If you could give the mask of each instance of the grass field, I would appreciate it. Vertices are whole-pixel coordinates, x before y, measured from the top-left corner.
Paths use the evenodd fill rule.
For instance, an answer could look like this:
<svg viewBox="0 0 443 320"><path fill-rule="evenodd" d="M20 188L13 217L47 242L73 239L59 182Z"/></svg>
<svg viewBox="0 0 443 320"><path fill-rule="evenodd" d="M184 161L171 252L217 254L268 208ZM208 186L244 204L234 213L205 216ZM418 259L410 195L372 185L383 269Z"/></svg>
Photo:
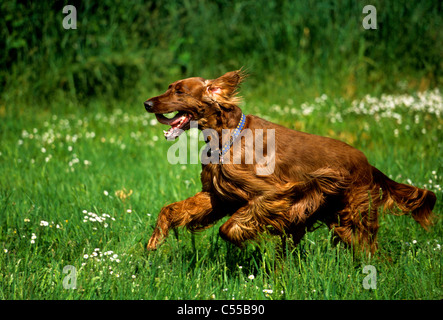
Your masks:
<svg viewBox="0 0 443 320"><path fill-rule="evenodd" d="M161 127L153 116L145 113L142 103L147 96L142 96L133 103L93 101L86 107L61 99L40 107L38 102L0 105L0 299L439 299L443 299L442 258L443 225L440 219L430 232L426 232L408 216L383 215L379 236L379 250L373 258L354 258L351 252L341 246L331 246L327 227L321 227L305 237L297 248L285 247L283 255L278 249L278 238L267 236L241 250L221 240L217 233L219 225L195 235L181 229L171 235L158 251L148 253L145 248L159 211L164 205L190 196L200 190L199 165L172 165L167 162L166 153L171 143L164 140ZM242 107L245 113L253 113L291 128L340 139L362 150L373 164L395 180L430 189L437 194L436 215L442 215L443 157L443 110L442 93L438 90L398 95L369 96L353 101L321 95L311 101L299 103L284 91L263 97L247 88L243 92L246 99ZM373 265L376 271L376 289L364 289L363 282L368 275L363 272L364 265ZM76 273L76 290L70 289Z"/></svg>
<svg viewBox="0 0 443 320"><path fill-rule="evenodd" d="M443 299L442 259L443 223L440 218L430 232L424 231L410 216L382 216L378 252L371 258L353 257L349 249L331 246L329 232L324 226L307 235L297 248L279 246L279 239L268 235L240 250L220 239L217 226L195 235L183 229L172 233L158 251L148 253L145 249L160 209L166 204L187 198L201 189L198 164L172 165L167 160L168 141L163 140L162 126L144 110L143 101L164 91L170 82L192 75L212 79L243 66L250 75L242 89L244 113L258 115L290 128L340 139L362 150L372 164L395 180L430 189L438 198L434 213L442 216L443 156L443 120L442 7L440 1L370 1L377 10L377 30L362 27L364 2L349 0L313 1L240 0L156 1L82 1L68 0L29 2L6 0L0 2L0 111L0 299ZM63 7L68 4L76 7L77 29L65 29Z"/></svg>

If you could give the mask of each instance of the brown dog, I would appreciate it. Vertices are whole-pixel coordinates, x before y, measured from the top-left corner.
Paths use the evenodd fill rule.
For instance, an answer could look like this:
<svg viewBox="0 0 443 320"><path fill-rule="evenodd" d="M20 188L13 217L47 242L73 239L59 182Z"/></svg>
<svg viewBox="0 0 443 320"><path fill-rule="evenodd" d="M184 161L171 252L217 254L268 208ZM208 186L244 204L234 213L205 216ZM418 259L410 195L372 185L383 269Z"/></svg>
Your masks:
<svg viewBox="0 0 443 320"><path fill-rule="evenodd" d="M185 226L193 231L208 227L224 216L231 216L219 229L221 237L239 246L266 229L274 233L290 235L296 244L317 220L323 222L346 244L374 252L376 248L376 235L378 228L378 207L393 208L395 203L403 213L408 213L425 228L431 224L436 197L433 192L393 181L369 163L363 153L341 141L292 130L251 115L244 116L238 105L237 88L246 75L241 70L228 73L212 81L196 77L173 82L164 94L147 100L144 104L147 111L156 115L158 121L172 127L164 133L167 139L174 139L190 127L192 121L196 121L200 130L211 129L214 134L208 140L210 161L202 162L202 191L187 199L164 207L159 214L156 226L147 249L156 249L162 239L166 237L171 228ZM166 118L165 113L178 112L173 118ZM231 138L226 140L215 136Z"/></svg>

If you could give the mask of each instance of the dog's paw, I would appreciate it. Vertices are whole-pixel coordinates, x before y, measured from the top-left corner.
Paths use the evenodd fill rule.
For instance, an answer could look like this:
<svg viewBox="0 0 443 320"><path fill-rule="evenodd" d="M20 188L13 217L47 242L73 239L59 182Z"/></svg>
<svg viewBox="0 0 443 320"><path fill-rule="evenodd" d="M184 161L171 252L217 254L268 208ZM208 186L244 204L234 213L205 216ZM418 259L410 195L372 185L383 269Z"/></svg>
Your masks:
<svg viewBox="0 0 443 320"><path fill-rule="evenodd" d="M153 251L157 250L158 244L158 240L154 237L150 239L147 246L147 250L149 251Z"/></svg>

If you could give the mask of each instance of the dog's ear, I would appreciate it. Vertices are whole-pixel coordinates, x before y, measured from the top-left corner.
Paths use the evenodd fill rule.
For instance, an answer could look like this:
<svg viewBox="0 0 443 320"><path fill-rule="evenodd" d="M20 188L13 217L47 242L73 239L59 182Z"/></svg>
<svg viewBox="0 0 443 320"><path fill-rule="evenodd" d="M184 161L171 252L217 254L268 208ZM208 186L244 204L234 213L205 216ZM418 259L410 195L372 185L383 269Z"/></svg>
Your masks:
<svg viewBox="0 0 443 320"><path fill-rule="evenodd" d="M218 78L213 80L207 80L206 85L206 94L213 100L223 105L236 104L240 103L240 98L236 96L239 86L246 76L245 72L241 70L233 71L229 72Z"/></svg>

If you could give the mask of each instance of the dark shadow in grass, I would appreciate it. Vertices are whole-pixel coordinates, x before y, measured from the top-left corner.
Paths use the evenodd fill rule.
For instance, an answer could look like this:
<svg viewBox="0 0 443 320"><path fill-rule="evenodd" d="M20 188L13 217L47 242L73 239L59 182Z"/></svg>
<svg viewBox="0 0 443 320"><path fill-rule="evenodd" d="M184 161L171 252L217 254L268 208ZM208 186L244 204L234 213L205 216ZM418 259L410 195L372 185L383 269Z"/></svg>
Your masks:
<svg viewBox="0 0 443 320"><path fill-rule="evenodd" d="M289 242L282 243L281 238L267 234L262 235L259 239L247 242L243 248L238 247L221 239L218 235L213 233L208 242L198 241L196 236L191 235L192 251L188 246L182 253L182 257L189 262L188 269L196 269L201 268L204 263L201 261L206 260L207 265L216 264L229 276L236 276L240 271L245 275L256 275L260 273L271 274L279 271L287 256L295 256L303 258L307 255L306 249L302 246L295 246Z"/></svg>
<svg viewBox="0 0 443 320"><path fill-rule="evenodd" d="M289 268L295 272L304 272L304 266L309 265L315 261L331 259L337 263L346 256L346 260L351 260L351 264L357 269L361 267L362 260L352 254L352 249L345 248L343 244L336 244L333 238L333 233L326 228L308 233L297 246L289 239L282 240L282 237L272 235L265 233L255 240L247 242L243 248L239 248L232 244L221 239L217 232L218 228L214 227L212 232L208 230L201 233L193 234L184 230L180 230L171 234L157 251L148 253L148 260L154 265L167 263L176 268L180 268L181 272L193 274L212 269L216 273L224 273L229 277L236 277L242 272L244 276L253 275L274 275Z"/></svg>

